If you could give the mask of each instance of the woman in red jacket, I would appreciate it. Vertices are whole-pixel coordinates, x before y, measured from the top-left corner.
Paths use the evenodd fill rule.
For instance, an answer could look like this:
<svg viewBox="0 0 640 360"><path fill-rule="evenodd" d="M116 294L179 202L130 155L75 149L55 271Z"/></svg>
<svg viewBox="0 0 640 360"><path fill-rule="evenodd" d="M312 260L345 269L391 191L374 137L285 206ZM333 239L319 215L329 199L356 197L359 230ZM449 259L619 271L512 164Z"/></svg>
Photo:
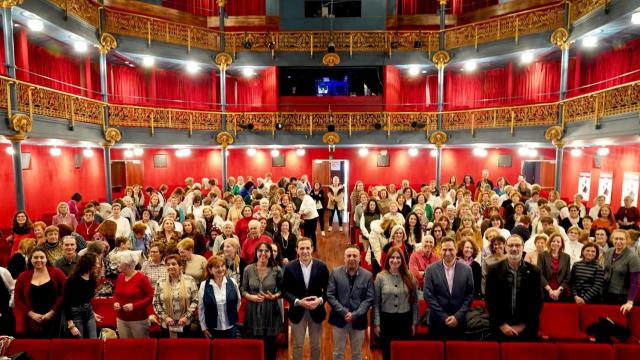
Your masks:
<svg viewBox="0 0 640 360"><path fill-rule="evenodd" d="M21 240L28 238L34 238L33 224L25 211L19 210L14 215L12 220L11 235L7 240L12 244L11 253L11 257L18 250Z"/></svg>
<svg viewBox="0 0 640 360"><path fill-rule="evenodd" d="M235 230L234 232L238 237L241 247L247 238L248 233L249 229L248 225L251 220L256 220L253 216L253 210L251 206L247 205L243 207L241 214L242 214L242 218L237 221L235 226Z"/></svg>
<svg viewBox="0 0 640 360"><path fill-rule="evenodd" d="M20 273L15 286L15 302L14 309L17 316L24 316L25 336L33 338L52 338L59 336L60 324L60 311L63 303L65 276L63 272L56 268L47 266L47 258L44 249L36 246L29 259L33 269Z"/></svg>
<svg viewBox="0 0 640 360"><path fill-rule="evenodd" d="M142 273L135 270L135 267L139 260L134 251L124 251L119 254L119 261L118 269L120 273L115 283L114 302L113 308L117 313L117 328L120 338L147 338L149 334L148 308L152 303L154 291L148 277Z"/></svg>

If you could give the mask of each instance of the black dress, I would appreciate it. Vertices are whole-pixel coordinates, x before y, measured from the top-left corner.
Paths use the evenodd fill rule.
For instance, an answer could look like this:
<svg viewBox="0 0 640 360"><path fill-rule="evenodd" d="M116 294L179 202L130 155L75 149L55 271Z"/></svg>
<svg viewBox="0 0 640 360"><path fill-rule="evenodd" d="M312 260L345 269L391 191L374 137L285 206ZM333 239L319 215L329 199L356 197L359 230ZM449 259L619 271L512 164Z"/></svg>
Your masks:
<svg viewBox="0 0 640 360"><path fill-rule="evenodd" d="M291 262L297 258L296 246L297 248L297 240L296 235L290 232L288 237L285 241L279 231L273 236L273 241L279 246L282 251L282 257L287 259Z"/></svg>
<svg viewBox="0 0 640 360"><path fill-rule="evenodd" d="M50 280L41 285L30 284L29 294L32 300L32 311L43 315L52 310L56 302L56 292L52 281ZM59 317L57 313L51 320L37 324L38 328L29 330L31 330L29 335L34 338L50 339L59 336L60 326Z"/></svg>

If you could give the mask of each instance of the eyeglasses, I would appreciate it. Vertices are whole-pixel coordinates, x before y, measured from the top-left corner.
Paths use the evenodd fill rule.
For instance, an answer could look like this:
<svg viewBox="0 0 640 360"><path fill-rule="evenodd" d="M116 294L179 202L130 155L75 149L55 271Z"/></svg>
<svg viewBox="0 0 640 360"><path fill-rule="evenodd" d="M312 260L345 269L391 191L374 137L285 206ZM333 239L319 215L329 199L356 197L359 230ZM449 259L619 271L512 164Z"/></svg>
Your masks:
<svg viewBox="0 0 640 360"><path fill-rule="evenodd" d="M260 253L267 253L271 251L268 249L258 249L257 252Z"/></svg>

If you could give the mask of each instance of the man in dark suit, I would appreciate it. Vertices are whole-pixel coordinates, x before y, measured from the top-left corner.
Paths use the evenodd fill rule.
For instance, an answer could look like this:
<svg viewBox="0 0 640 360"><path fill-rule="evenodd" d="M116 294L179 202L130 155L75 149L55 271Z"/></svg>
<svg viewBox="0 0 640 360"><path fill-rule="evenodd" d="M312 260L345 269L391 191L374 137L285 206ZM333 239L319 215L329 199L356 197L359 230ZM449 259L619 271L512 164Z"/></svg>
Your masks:
<svg viewBox="0 0 640 360"><path fill-rule="evenodd" d="M455 240L450 237L446 237L441 240L441 252L443 260L428 267L425 273L424 288L424 297L429 307L429 335L438 338L462 338L466 329L466 314L469 310L474 294L473 274L471 268L461 261L457 261Z"/></svg>
<svg viewBox="0 0 640 360"><path fill-rule="evenodd" d="M344 265L333 269L327 288L327 298L331 308L329 323L334 326L333 331L334 348L333 353L333 360L343 360L347 336L351 345L352 360L358 360L362 358L361 352L365 331L368 325L367 314L375 299L374 286L371 273L364 269L360 268L360 252L357 246L349 246L344 253Z"/></svg>
<svg viewBox="0 0 640 360"><path fill-rule="evenodd" d="M541 274L539 269L535 266L522 260L524 241L519 235L510 235L506 241L507 258L490 268L486 281L486 304L489 312L492 331L499 340L528 341L537 339L540 322L539 318L543 304L543 289L541 283Z"/></svg>
<svg viewBox="0 0 640 360"><path fill-rule="evenodd" d="M304 339L308 327L311 344L311 360L320 360L322 331L322 323L327 315L324 305L329 275L328 267L321 261L312 257L313 249L312 240L306 237L298 239L296 250L299 258L288 263L284 270L282 285L282 294L289 304L288 316L292 326L293 344L293 360L302 360Z"/></svg>

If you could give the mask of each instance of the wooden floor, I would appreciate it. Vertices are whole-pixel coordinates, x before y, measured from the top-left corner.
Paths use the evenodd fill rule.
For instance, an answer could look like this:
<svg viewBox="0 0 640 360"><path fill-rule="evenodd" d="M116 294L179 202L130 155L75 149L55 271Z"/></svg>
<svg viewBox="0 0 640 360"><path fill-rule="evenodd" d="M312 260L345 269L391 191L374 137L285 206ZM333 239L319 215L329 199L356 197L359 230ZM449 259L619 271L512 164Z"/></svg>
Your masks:
<svg viewBox="0 0 640 360"><path fill-rule="evenodd" d="M320 236L320 231L318 228L317 243L317 248L314 257L318 258L325 262L330 270L337 266L344 265L344 251L350 243L350 237L348 232L347 225L343 227L343 232L338 231L338 225L336 222L333 227L333 232L326 231L326 237ZM322 360L332 360L333 344L332 327L326 319L323 325L322 348ZM363 360L382 360L382 354L379 348L374 349L370 349L369 333L367 332L362 350L362 356ZM292 337L289 335L289 348L281 348L278 353L278 360L287 360L292 359L292 352L293 346ZM304 359L311 359L308 337L305 342ZM351 359L350 351L350 346L347 340L347 346L345 352L345 359ZM327 313L329 313L329 307L326 303Z"/></svg>

